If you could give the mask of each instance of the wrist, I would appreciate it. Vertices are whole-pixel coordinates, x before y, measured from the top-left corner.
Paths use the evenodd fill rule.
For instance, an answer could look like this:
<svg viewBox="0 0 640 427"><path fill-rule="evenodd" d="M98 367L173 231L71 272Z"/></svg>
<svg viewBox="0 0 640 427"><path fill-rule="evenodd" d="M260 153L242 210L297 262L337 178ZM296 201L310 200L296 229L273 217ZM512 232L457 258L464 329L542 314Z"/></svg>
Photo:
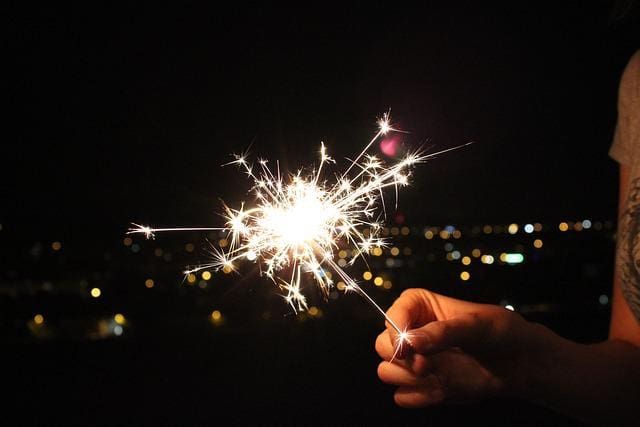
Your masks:
<svg viewBox="0 0 640 427"><path fill-rule="evenodd" d="M557 381L563 377L559 371L567 372L570 367L568 363L579 350L580 344L562 338L543 325L533 322L527 322L525 329L521 335L522 340L520 344L518 362L514 370L513 382L511 386L511 395L544 405L549 397L558 386Z"/></svg>

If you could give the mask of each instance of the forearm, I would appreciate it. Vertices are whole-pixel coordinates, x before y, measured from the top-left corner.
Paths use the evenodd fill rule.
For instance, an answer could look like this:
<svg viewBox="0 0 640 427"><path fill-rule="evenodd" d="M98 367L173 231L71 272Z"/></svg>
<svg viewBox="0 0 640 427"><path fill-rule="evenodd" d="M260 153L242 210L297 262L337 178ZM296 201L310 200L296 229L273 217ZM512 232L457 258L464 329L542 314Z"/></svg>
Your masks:
<svg viewBox="0 0 640 427"><path fill-rule="evenodd" d="M532 325L541 344L525 360L526 373L518 391L524 397L565 414L595 424L636 425L640 408L640 349L624 341L606 341L601 343L588 345L580 344L561 338L542 326Z"/></svg>

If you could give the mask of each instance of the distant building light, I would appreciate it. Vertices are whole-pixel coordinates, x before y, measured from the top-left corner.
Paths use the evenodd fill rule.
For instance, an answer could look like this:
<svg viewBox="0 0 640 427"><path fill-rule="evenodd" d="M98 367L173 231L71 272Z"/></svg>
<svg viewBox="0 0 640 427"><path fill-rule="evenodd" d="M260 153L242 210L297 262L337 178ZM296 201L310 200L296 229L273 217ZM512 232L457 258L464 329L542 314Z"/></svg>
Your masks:
<svg viewBox="0 0 640 427"><path fill-rule="evenodd" d="M487 264L493 264L494 260L494 257L490 255L482 255L481 260L482 263Z"/></svg>
<svg viewBox="0 0 640 427"><path fill-rule="evenodd" d="M33 319L33 320L36 325L40 325L44 323L44 319L43 315L39 314L36 314Z"/></svg>
<svg viewBox="0 0 640 427"><path fill-rule="evenodd" d="M503 260L503 258L501 255L501 260L506 263L511 264L516 264L524 262L524 258L523 254L519 253L506 253Z"/></svg>
<svg viewBox="0 0 640 427"><path fill-rule="evenodd" d="M122 325L125 323L125 319L126 320L124 315L120 313L118 313L114 315L114 320L117 324Z"/></svg>

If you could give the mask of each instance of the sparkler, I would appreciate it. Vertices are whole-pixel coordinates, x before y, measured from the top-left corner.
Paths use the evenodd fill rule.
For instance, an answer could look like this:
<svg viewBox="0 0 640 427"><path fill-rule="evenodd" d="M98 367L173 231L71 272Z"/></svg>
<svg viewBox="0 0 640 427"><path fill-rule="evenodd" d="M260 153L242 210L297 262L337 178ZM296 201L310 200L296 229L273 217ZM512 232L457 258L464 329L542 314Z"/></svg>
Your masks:
<svg viewBox="0 0 640 427"><path fill-rule="evenodd" d="M347 265L353 265L358 258L366 256L373 249L387 246L387 241L380 236L385 209L383 190L388 187L394 188L397 202L399 187L406 186L413 166L435 156L462 146L428 154L418 151L408 154L391 166L368 152L376 141L391 132L404 132L393 127L388 112L377 121L378 131L345 171L330 182L323 178L324 169L334 161L327 153L326 147L321 142L319 167L307 174L301 169L295 174L282 174L277 162L275 171L269 168L267 160L259 160L256 165L251 164L244 155L234 155L234 160L226 164L239 166L254 184L249 192L255 196L254 206L234 209L224 205L225 228L154 228L133 223L127 234L140 233L151 239L157 232L180 231L219 231L227 233L228 249L213 247L213 261L186 270L185 275L202 270L236 270L241 260L257 263L262 274L272 280L284 293L283 297L296 312L307 308L306 298L302 292L304 278L311 276L325 297L334 286L331 270L345 283L345 291L355 291L377 310L397 333L396 354L410 338L335 260L334 255L341 245L350 246L354 255Z"/></svg>

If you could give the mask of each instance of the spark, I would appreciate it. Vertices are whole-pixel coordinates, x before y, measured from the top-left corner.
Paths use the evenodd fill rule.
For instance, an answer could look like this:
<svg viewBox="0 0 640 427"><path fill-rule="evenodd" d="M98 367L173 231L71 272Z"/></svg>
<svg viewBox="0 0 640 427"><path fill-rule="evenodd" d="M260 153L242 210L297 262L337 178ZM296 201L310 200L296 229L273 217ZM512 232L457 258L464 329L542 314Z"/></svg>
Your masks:
<svg viewBox="0 0 640 427"><path fill-rule="evenodd" d="M234 160L226 164L239 167L253 183L250 193L255 197L254 206L246 208L243 203L238 210L224 205L225 228L157 228L133 223L128 233L144 234L146 238L153 238L157 232L178 231L220 231L226 233L228 248L212 248L212 259L209 263L186 269L185 274L193 273L204 269L236 271L240 262L259 263L260 271L282 290L284 300L297 312L308 308L306 298L302 291L307 278L311 279L326 297L334 286L331 271L345 284L345 292L353 291L361 296L378 311L397 333L396 355L409 340L408 336L335 260L335 253L345 246L352 247L354 255L348 266L375 249L385 247L388 242L379 236L382 229L380 218L386 215L382 190L391 187L395 189L397 205L397 188L408 185L413 166L452 149L429 154L418 151L412 152L390 165L368 152L375 141L391 132L403 132L392 125L388 112L377 121L378 131L343 173L337 175L332 182L323 178L323 169L336 162L328 155L326 146L321 142L319 166L307 174L302 169L290 175L282 175L278 163L275 175L269 167L267 160L259 159L255 167L247 158L247 154L234 155Z"/></svg>

